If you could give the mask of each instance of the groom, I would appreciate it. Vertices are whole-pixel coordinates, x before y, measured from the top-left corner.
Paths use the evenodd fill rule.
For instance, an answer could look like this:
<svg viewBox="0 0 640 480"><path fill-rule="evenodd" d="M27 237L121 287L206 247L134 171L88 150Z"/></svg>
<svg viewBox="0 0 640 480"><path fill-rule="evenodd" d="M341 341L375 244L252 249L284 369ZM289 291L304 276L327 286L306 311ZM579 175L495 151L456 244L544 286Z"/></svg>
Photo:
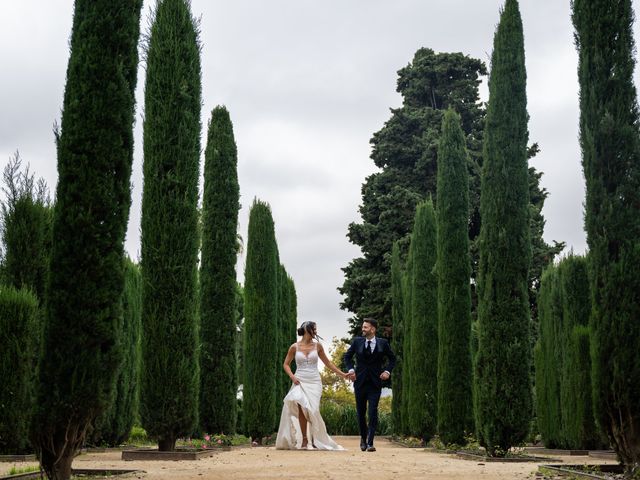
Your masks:
<svg viewBox="0 0 640 480"><path fill-rule="evenodd" d="M381 394L382 382L388 379L395 365L395 355L391 350L388 340L376 336L378 322L372 318L364 318L362 326L362 337L356 337L348 350L344 355L344 362L349 372L349 377L354 383L354 387L361 440L360 445L361 451L376 452L373 442L378 421L378 405ZM389 362L383 371L383 361L386 357ZM368 428L365 416L368 403ZM352 363L355 355L355 369Z"/></svg>

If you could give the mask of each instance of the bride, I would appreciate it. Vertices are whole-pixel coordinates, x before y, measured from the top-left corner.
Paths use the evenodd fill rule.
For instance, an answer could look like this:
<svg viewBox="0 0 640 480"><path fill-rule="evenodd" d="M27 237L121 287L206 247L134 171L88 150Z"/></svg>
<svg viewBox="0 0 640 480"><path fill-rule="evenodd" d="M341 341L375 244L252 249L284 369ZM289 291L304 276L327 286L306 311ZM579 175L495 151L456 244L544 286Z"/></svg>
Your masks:
<svg viewBox="0 0 640 480"><path fill-rule="evenodd" d="M320 375L317 367L318 357L334 372L346 379L348 375L337 368L327 356L321 344L317 341L318 337L315 322L305 321L296 332L302 337L301 341L291 345L286 356L283 367L293 384L283 401L283 407L276 442L276 449L300 449L345 450L327 434L325 424L320 413L320 400L322 392L322 385ZM290 363L295 358L296 364L295 376L290 367Z"/></svg>

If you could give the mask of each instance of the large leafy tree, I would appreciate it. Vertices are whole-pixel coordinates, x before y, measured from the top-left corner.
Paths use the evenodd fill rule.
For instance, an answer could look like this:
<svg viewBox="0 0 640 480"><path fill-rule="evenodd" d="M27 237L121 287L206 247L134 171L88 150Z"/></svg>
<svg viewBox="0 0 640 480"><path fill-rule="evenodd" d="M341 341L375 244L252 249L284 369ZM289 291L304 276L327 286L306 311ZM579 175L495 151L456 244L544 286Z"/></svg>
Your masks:
<svg viewBox="0 0 640 480"><path fill-rule="evenodd" d="M478 231L479 170L483 120L483 110L479 100L478 86L486 70L482 62L459 53L436 53L430 49L422 48L416 52L412 62L398 72L397 90L403 97L403 106L392 110L391 117L371 139L372 149L371 158L380 171L369 176L362 187L361 223L350 223L348 235L349 240L361 248L363 256L353 260L344 268L345 282L339 290L345 298L340 307L355 314L350 320L351 334L357 334L362 317L371 316L379 320L382 333L390 334L392 304L390 282L391 251L393 242L399 240L401 259L405 260L408 250L409 236L413 223L416 205L430 194L435 198L436 188L437 152L443 113L447 108L452 107L459 112L469 154L468 167L471 173L471 211L470 236L476 238Z"/></svg>
<svg viewBox="0 0 640 480"><path fill-rule="evenodd" d="M236 323L236 289L237 231L239 204L239 188L237 176L237 152L231 120L227 108L218 106L213 110L209 128L205 159L200 280L201 383L200 398L200 425L205 432L234 433L236 428L237 394L238 377L236 355L237 332Z"/></svg>
<svg viewBox="0 0 640 480"><path fill-rule="evenodd" d="M639 115L636 90L633 79L634 62L634 43L632 35L633 12L631 0L574 0L572 4L576 43L579 55L578 75L580 87L580 139L582 150L582 162L586 184L585 223L589 256L592 303L591 319L594 401L597 418L621 460L629 470L640 465L640 357L640 278L636 272L640 261L640 172Z"/></svg>
<svg viewBox="0 0 640 480"><path fill-rule="evenodd" d="M52 227L52 239L42 355L40 363L37 410L32 429L32 437L43 468L50 478L65 479L70 477L72 460L83 443L94 419L109 406L121 357L120 341L123 281L123 247L130 206L130 177L133 153L134 94L137 80L139 23L142 0L76 0L74 13L61 124L57 137L58 157L58 181Z"/></svg>
<svg viewBox="0 0 640 480"><path fill-rule="evenodd" d="M491 456L505 455L510 447L521 442L527 436L532 410L532 394L530 372L530 308L528 294L529 269L531 256L528 167L527 163L528 117L526 105L526 77L523 28L517 0L507 0L495 33L489 84L489 99L485 130L480 212L482 220L479 248L478 305L479 339L476 361L475 392L477 397L476 426L482 443Z"/></svg>
<svg viewBox="0 0 640 480"><path fill-rule="evenodd" d="M437 269L438 291L438 381L437 389L438 433L444 444L464 444L464 433L472 431L472 377L470 343L471 323L471 306L470 283L471 269L468 234L469 189L466 148L459 117L453 110L448 110L443 118L442 133L438 154L437 192L439 198L437 212Z"/></svg>
<svg viewBox="0 0 640 480"><path fill-rule="evenodd" d="M145 92L143 191L141 229L141 265L143 282L142 303L143 338L142 343L143 372L141 378L141 420L147 432L158 440L160 451L174 450L177 437L192 433L197 427L199 391L199 373L197 312L197 260L199 245L197 206L200 146L201 74L198 29L187 0L159 0L155 11L147 49L147 66Z"/></svg>
<svg viewBox="0 0 640 480"><path fill-rule="evenodd" d="M259 443L264 436L273 432L276 416L277 368L280 368L277 325L278 277L279 264L273 219L269 205L256 199L250 210L249 218L244 290L244 341L243 410L245 422L245 432Z"/></svg>
<svg viewBox="0 0 640 480"><path fill-rule="evenodd" d="M478 87L486 69L482 62L459 53L436 53L430 49L422 48L417 51L412 62L398 72L397 90L403 97L403 106L391 111L391 117L371 139L372 149L371 159L380 170L367 177L362 187L361 222L350 224L347 236L351 242L361 248L362 256L354 259L344 268L345 280L339 291L344 297L340 307L355 314L349 320L351 335L358 334L362 318L372 316L378 319L384 335L391 335L392 314L391 275L391 253L393 242L399 241L401 261L406 260L416 205L431 195L437 207L436 193L438 145L444 111L451 107L459 113L468 153L467 164L469 176L469 234L472 257L472 276L476 277L478 260L477 239L480 229L479 201L482 141L485 111L479 100ZM565 245L560 243L549 245L542 238L544 220L541 211L548 193L538 185L542 174L530 167L531 230L533 257L529 280L532 304L532 319L536 319L535 295L542 270ZM534 143L528 152L530 158L538 152L538 146ZM472 289L472 299L475 308L475 293Z"/></svg>

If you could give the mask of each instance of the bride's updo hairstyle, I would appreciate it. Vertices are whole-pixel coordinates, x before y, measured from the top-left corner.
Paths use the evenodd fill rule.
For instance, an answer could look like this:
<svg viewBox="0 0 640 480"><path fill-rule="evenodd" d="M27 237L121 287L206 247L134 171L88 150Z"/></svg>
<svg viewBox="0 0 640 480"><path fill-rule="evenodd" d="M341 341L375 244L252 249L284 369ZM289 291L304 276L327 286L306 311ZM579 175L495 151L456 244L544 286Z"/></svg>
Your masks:
<svg viewBox="0 0 640 480"><path fill-rule="evenodd" d="M314 330L316 329L316 323L311 321L306 321L301 324L301 325L297 330L297 331L298 336L303 336L305 332L309 333L309 334L312 338L317 340L321 338L316 334L314 334Z"/></svg>

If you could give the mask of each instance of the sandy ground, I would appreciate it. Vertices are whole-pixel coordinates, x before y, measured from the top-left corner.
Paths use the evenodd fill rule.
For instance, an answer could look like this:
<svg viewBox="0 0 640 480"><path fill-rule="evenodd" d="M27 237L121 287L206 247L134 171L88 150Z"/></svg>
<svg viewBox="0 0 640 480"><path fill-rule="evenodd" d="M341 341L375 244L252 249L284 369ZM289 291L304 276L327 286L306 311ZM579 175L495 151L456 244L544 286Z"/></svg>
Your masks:
<svg viewBox="0 0 640 480"><path fill-rule="evenodd" d="M335 437L336 441L349 450L340 452L312 451L279 451L272 447L236 448L230 451L216 453L213 457L194 461L121 461L120 452L114 451L81 455L74 460L73 468L110 468L143 470L147 473L125 477L129 479L135 478L167 480L234 479L294 479L307 478L333 480L398 480L425 479L444 480L475 479L490 480L535 479L538 463L487 463L460 459L450 455L428 452L421 449L411 449L396 445L385 439L378 439L376 443L377 452L360 452L358 437ZM555 457L571 464L603 463L607 462L587 457ZM7 472L13 464L1 463L0 474ZM16 463L17 467L34 463Z"/></svg>

